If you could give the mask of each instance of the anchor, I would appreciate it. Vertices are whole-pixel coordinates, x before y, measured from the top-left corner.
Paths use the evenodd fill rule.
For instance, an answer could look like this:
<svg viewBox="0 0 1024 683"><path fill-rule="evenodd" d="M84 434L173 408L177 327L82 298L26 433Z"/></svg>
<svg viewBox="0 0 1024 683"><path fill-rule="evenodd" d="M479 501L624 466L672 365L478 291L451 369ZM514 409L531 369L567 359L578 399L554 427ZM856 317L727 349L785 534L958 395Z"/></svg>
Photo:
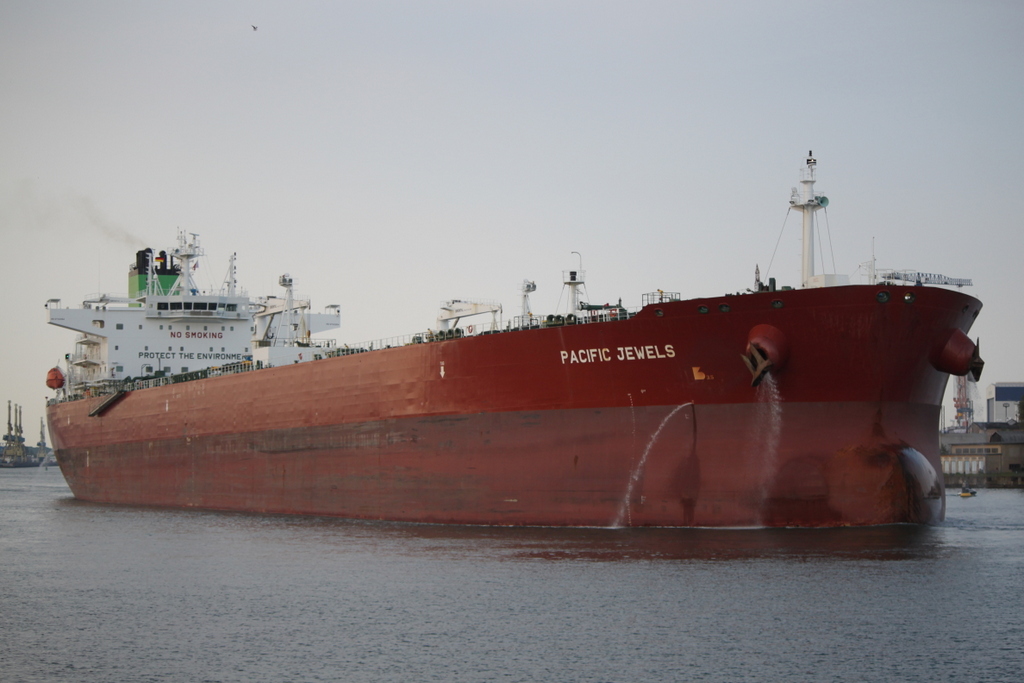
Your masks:
<svg viewBox="0 0 1024 683"><path fill-rule="evenodd" d="M755 387L759 385L769 370L773 367L773 363L763 351L751 343L748 347L748 355L741 354L741 358L753 376L751 386Z"/></svg>
<svg viewBox="0 0 1024 683"><path fill-rule="evenodd" d="M976 342L969 368L969 371L974 379L975 382L979 381L985 364L984 360L980 356L980 338L978 338Z"/></svg>
<svg viewBox="0 0 1024 683"><path fill-rule="evenodd" d="M971 341L964 332L957 328L951 328L937 336L929 355L929 359L934 369L957 376L964 376L970 373L977 381L980 377L985 364L980 355L980 338L976 343Z"/></svg>
<svg viewBox="0 0 1024 683"><path fill-rule="evenodd" d="M752 328L748 334L746 352L740 356L752 376L751 386L755 387L759 385L769 371L780 371L786 363L789 352L789 346L785 335L777 328L771 325L761 324Z"/></svg>

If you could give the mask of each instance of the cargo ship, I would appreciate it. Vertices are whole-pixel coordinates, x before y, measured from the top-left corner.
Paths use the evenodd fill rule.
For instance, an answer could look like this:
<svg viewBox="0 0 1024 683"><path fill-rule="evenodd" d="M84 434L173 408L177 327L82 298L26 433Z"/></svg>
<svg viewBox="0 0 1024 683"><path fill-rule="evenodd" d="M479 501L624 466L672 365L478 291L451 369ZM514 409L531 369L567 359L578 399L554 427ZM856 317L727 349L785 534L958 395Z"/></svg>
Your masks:
<svg viewBox="0 0 1024 683"><path fill-rule="evenodd" d="M642 294L640 307L587 304L582 268L562 273L570 305L563 315L534 316L527 305L534 283L524 281L522 313L505 322L500 304L461 300L446 302L431 330L372 343L343 345L312 335L340 328L339 306L312 314L309 301L293 294L291 276L280 277L284 295L251 300L235 285L233 256L222 288L200 291L190 277L201 251L196 237L182 234L171 252L140 251L129 270L129 297L96 297L74 310L49 301L49 323L80 332L65 367L49 370L48 424L58 463L76 499L107 503L453 524L587 526L809 527L939 522L945 514L938 441L940 406L949 375L980 374L983 365L976 343L966 336L982 305L957 289L970 282L920 273L873 273L868 284L851 285L845 276L814 273L814 216L829 200L814 191L816 160L809 154L789 206L803 215L803 265L798 287L778 287L772 278L739 294L689 299L664 290Z"/></svg>

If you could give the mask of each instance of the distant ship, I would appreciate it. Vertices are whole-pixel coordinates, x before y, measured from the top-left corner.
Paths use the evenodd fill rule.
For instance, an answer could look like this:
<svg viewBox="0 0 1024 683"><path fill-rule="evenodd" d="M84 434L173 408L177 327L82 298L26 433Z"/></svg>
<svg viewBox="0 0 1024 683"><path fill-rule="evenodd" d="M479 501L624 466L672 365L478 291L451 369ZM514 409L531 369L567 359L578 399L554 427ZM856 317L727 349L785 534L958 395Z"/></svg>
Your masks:
<svg viewBox="0 0 1024 683"><path fill-rule="evenodd" d="M524 282L522 314L505 323L499 305L457 300L445 304L433 330L349 348L311 335L340 327L339 306L314 315L307 300L294 297L290 276L280 278L285 296L251 300L235 288L233 260L223 289L200 292L191 275L201 251L194 235L169 252L140 251L129 273L130 297L98 297L73 310L49 301L50 323L80 332L66 369L52 368L46 383L57 392L46 408L51 436L62 472L77 499L109 503L459 524L587 526L824 526L938 522L944 515L944 486L937 447L940 406L948 376L982 372L978 347L966 335L981 309L980 301L952 289L924 286L922 281L961 285L970 282L890 273L868 285L849 285L846 277L813 272L814 215L828 200L814 191L816 161L810 154L789 205L803 214L804 267L799 289L759 282L744 294L684 300L677 292L644 293L640 309L581 302L582 268L562 274L572 308L564 315L533 316L526 303L534 284ZM483 315L484 324L465 324L474 315Z"/></svg>

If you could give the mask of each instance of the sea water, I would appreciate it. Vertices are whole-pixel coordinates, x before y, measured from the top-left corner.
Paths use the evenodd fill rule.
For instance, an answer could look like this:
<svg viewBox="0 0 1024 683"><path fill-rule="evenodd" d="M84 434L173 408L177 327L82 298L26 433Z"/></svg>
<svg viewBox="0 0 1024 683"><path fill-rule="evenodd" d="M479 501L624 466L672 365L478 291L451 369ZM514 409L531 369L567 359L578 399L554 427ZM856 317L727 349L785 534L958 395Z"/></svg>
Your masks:
<svg viewBox="0 0 1024 683"><path fill-rule="evenodd" d="M899 681L1020 681L1024 675L1024 491L981 490L976 498L947 497L947 522L937 527L899 526L832 530L580 529L451 527L98 505L74 500L56 468L0 471L0 681L25 681Z"/></svg>

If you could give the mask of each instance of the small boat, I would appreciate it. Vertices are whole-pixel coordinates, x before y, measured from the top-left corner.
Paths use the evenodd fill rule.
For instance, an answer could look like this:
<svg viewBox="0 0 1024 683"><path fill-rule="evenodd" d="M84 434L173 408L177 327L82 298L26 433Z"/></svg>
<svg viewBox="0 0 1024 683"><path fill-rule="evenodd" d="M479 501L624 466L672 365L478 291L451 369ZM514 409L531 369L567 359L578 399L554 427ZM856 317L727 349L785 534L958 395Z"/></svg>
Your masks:
<svg viewBox="0 0 1024 683"><path fill-rule="evenodd" d="M972 497L976 495L977 491L968 487L965 483L963 485L959 494L962 498Z"/></svg>

